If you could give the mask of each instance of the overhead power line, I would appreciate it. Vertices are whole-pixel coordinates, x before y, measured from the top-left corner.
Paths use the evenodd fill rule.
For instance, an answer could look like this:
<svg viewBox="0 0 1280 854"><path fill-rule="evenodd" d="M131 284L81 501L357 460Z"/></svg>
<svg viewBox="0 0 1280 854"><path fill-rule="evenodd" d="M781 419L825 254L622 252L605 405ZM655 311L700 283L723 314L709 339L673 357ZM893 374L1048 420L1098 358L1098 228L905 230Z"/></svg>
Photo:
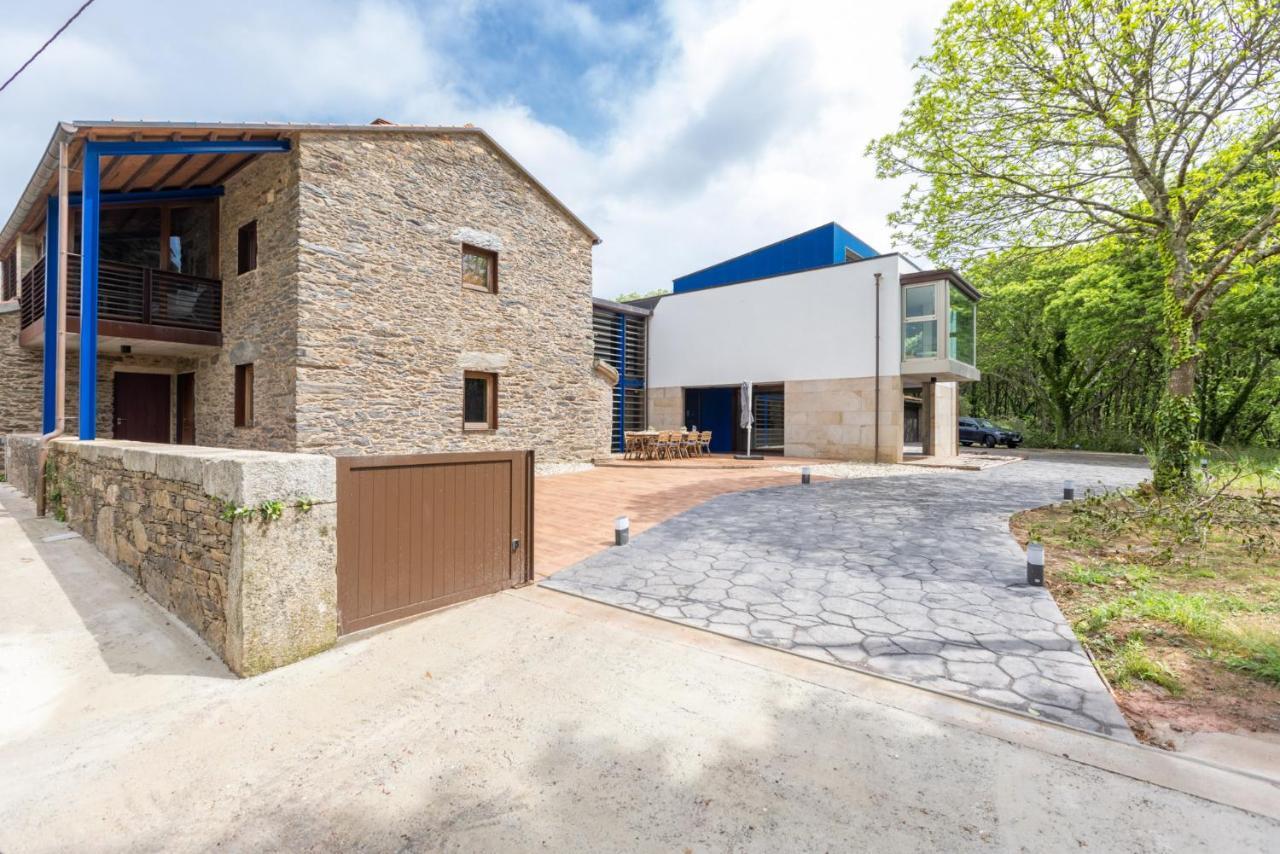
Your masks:
<svg viewBox="0 0 1280 854"><path fill-rule="evenodd" d="M95 0L86 0L73 15L71 15L53 35L0 86L0 92L4 91L25 69L66 30Z"/></svg>

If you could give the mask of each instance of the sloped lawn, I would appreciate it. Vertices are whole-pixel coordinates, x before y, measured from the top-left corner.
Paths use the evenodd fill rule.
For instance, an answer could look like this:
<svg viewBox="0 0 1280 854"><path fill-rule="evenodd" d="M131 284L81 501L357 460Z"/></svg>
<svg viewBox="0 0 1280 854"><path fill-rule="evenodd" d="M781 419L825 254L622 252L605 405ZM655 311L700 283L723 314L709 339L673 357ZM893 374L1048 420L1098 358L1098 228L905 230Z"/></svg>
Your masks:
<svg viewBox="0 0 1280 854"><path fill-rule="evenodd" d="M1111 686L1133 730L1145 741L1168 747L1170 733L1221 731L1280 732L1280 485L1272 475L1223 466L1193 495L1177 499L1158 498L1145 488L1019 514L1011 524L1019 540L1040 539L1046 548L1046 584Z"/></svg>

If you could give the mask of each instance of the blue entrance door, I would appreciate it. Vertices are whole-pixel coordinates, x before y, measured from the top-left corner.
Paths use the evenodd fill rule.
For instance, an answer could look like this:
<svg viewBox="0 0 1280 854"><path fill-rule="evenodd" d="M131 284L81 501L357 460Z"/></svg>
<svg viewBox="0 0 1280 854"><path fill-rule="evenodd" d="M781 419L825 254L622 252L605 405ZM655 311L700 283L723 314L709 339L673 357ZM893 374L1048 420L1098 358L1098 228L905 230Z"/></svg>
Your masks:
<svg viewBox="0 0 1280 854"><path fill-rule="evenodd" d="M723 388L685 388L685 427L696 427L700 431L710 430L712 434L711 449L712 453L732 453L735 449L736 422L734 416L737 388L727 387Z"/></svg>

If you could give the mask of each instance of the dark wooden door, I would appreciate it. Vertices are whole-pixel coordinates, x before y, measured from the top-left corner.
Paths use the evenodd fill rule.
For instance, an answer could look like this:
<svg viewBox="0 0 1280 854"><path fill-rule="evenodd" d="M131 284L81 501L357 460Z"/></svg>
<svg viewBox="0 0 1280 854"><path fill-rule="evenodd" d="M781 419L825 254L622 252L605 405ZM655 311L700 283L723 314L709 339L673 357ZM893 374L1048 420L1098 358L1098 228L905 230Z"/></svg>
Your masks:
<svg viewBox="0 0 1280 854"><path fill-rule="evenodd" d="M170 441L170 375L161 374L117 372L113 378L114 406L113 438L141 441L166 443Z"/></svg>
<svg viewBox="0 0 1280 854"><path fill-rule="evenodd" d="M178 444L195 444L195 373L181 373L176 378L176 415L175 436Z"/></svg>
<svg viewBox="0 0 1280 854"><path fill-rule="evenodd" d="M338 603L341 632L351 632L508 588L532 580L533 554L533 502L532 451L338 458Z"/></svg>

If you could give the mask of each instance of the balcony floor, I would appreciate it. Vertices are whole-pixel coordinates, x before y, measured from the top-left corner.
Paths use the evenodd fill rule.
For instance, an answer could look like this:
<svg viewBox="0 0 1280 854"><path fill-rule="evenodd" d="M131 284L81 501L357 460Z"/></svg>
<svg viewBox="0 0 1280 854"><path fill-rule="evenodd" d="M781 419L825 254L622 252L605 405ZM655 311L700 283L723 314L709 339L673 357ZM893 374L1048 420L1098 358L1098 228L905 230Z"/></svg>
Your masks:
<svg viewBox="0 0 1280 854"><path fill-rule="evenodd" d="M196 356L219 352L222 341L221 333L174 327L100 320L97 351L103 354L120 354L122 346L129 346L134 355ZM19 337L19 344L25 348L42 349L44 345L44 329L42 321L38 319L36 323L23 329ZM79 317L67 317L67 348L72 351L80 350Z"/></svg>

